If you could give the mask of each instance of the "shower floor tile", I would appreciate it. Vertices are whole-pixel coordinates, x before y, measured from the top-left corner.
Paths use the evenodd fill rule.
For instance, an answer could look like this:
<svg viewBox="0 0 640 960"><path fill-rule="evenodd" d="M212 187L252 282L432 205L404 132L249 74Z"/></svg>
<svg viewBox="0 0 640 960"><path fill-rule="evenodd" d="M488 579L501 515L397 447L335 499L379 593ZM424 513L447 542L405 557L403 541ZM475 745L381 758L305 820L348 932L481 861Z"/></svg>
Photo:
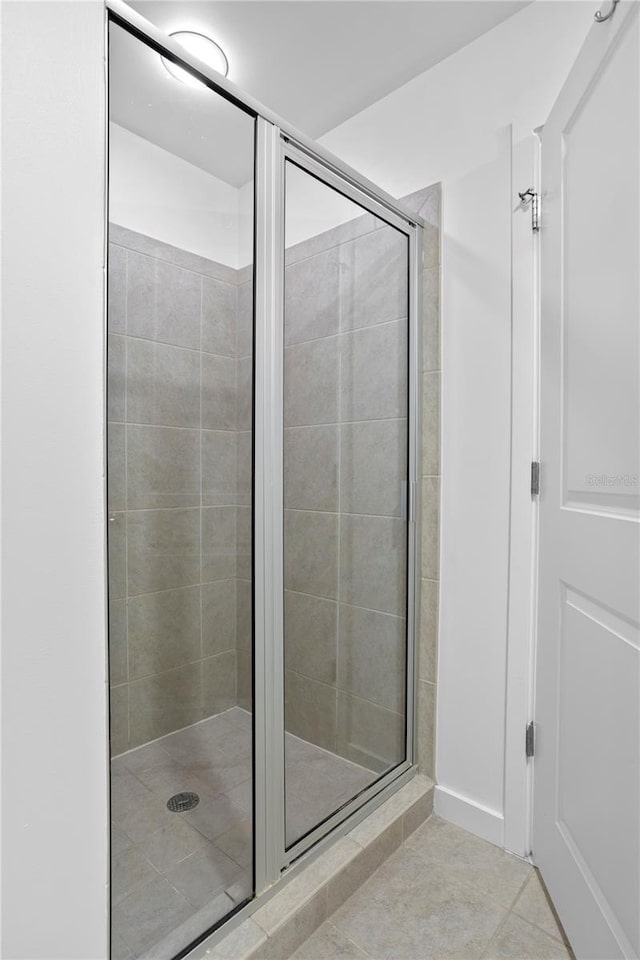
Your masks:
<svg viewBox="0 0 640 960"><path fill-rule="evenodd" d="M230 710L115 758L112 762L113 867L112 871L113 935L115 955L130 958L172 956L178 926L187 930L182 947L252 894L252 770L251 715L237 706ZM297 840L376 778L377 774L286 733L287 781L287 843ZM187 791L198 793L201 802L189 812L172 813L165 804L173 794Z"/></svg>

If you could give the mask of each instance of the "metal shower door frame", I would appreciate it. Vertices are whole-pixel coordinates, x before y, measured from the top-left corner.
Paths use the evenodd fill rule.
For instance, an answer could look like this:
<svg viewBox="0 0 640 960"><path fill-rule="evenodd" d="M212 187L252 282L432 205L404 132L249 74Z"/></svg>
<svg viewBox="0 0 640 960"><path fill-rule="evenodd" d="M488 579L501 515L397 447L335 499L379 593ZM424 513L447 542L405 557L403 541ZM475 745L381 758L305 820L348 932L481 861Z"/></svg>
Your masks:
<svg viewBox="0 0 640 960"><path fill-rule="evenodd" d="M254 281L253 472L253 625L254 885L255 897L195 942L204 949L264 903L279 880L291 876L306 862L367 815L415 774L417 759L416 726L417 647L416 638L419 604L420 488L419 484L421 391L420 362L421 353L422 219L374 184L205 65L121 0L104 0L108 18L169 59L186 68L211 89L255 118ZM406 759L287 850L285 840L284 719L283 431L284 334L284 172L287 159L408 236L408 358L407 658L406 663Z"/></svg>
<svg viewBox="0 0 640 960"><path fill-rule="evenodd" d="M419 225L408 223L405 216L376 199L306 146L298 144L285 132L273 126L271 136L280 140L280 157L273 172L276 189L282 192L277 204L278 226L274 268L279 281L279 298L275 306L274 325L278 328L277 341L278 359L264 357L276 380L273 392L281 404L276 416L281 438L284 430L283 398L284 394L282 360L283 356L285 243L284 238L284 172L286 163L290 162L355 203L366 212L387 223L406 236L408 243L408 365L407 415L408 427L407 565L406 676L405 715L406 742L405 759L377 779L368 787L287 849L284 837L285 786L284 739L284 709L282 713L279 739L273 739L278 754L272 758L279 773L278 806L278 823L281 830L281 866L283 870L360 809L367 802L382 792L417 763L415 719L416 673L416 625L418 621L416 610L419 583L417 558L419 431L420 392L419 387L419 323L420 286L418 280L422 263L422 232ZM273 655L278 665L276 699L284 705L284 622L275 623ZM272 502L272 509L278 513L278 527L281 539L284 519L282 480L282 441L274 457L278 462L273 463L273 488L277 488L277 501ZM283 577L275 588L281 598L284 593ZM282 553L276 568L282 578Z"/></svg>

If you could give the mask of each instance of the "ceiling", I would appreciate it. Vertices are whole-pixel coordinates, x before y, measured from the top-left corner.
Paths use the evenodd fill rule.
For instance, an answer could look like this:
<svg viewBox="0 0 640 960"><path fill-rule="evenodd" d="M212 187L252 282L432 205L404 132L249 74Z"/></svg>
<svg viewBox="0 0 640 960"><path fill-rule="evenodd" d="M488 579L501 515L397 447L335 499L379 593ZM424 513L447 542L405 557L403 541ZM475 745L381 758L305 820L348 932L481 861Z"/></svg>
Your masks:
<svg viewBox="0 0 640 960"><path fill-rule="evenodd" d="M229 79L311 137L317 138L515 14L532 0L266 0L138 0L130 5L166 33L185 28L207 34L224 48L230 64ZM112 27L110 42L110 119L237 187L251 178L252 161L251 132L247 117L206 89L193 89L171 78L156 55L121 30Z"/></svg>

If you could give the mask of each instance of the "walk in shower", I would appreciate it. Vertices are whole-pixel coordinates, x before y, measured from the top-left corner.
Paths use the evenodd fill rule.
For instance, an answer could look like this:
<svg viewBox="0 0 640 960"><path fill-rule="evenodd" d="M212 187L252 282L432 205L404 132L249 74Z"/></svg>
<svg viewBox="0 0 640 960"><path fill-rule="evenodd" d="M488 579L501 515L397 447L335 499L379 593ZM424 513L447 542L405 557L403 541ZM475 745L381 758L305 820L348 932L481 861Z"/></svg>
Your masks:
<svg viewBox="0 0 640 960"><path fill-rule="evenodd" d="M412 773L414 762L414 668L418 382L417 310L421 237L421 220L282 123L115 0L109 19L109 219L107 353L107 464L111 742L112 957L171 958L180 955L234 913L246 909L297 860Z"/></svg>

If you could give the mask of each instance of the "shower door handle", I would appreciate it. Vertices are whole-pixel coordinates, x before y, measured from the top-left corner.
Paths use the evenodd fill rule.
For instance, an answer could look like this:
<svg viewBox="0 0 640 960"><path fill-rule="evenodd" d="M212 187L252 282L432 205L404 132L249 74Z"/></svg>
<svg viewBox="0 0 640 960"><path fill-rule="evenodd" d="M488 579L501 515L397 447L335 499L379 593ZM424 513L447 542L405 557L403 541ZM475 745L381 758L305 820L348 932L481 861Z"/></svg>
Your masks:
<svg viewBox="0 0 640 960"><path fill-rule="evenodd" d="M409 523L415 521L415 509L414 505L415 499L415 482L401 481L400 506L400 514L402 519Z"/></svg>

